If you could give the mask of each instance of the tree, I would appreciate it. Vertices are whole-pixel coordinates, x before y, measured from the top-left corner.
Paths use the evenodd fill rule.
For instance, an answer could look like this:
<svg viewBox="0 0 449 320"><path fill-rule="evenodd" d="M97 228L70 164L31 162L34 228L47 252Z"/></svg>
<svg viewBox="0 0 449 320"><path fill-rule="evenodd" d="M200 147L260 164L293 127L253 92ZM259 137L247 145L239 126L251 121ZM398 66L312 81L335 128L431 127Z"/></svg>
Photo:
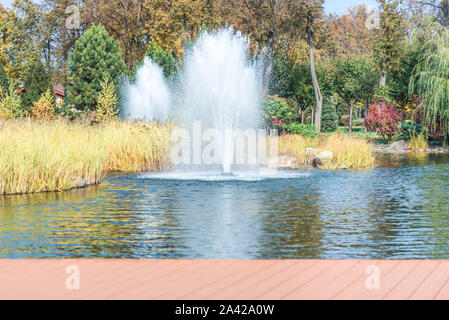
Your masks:
<svg viewBox="0 0 449 320"><path fill-rule="evenodd" d="M145 24L148 19L148 13L144 6L144 0L88 0L84 2L83 14L85 27L89 27L93 24L100 24L104 26L108 33L110 35L120 42L121 47L124 60L129 70L135 67L138 62L142 60L149 40L148 34L146 32Z"/></svg>
<svg viewBox="0 0 449 320"><path fill-rule="evenodd" d="M269 89L269 93L272 95L279 95L280 97L290 99L294 101L296 105L296 115L301 119L301 123L304 123L306 110L311 106L312 112L312 117L313 119L314 101L314 91L310 74L310 68L304 64L298 64L284 57L277 57L273 64L273 69Z"/></svg>
<svg viewBox="0 0 449 320"><path fill-rule="evenodd" d="M334 102L334 98L332 96L330 97L328 96L324 98L323 108L322 119L322 130L325 132L331 132L336 130L338 126L338 116Z"/></svg>
<svg viewBox="0 0 449 320"><path fill-rule="evenodd" d="M315 97L315 125L319 133L321 130L321 118L323 97L317 77L315 61L315 46L316 32L322 24L323 6L323 0L288 0L288 7L290 15L290 20L289 25L292 26L291 30L295 33L299 31L302 36L306 39L309 49L309 62ZM292 27L298 25L302 27L296 28Z"/></svg>
<svg viewBox="0 0 449 320"><path fill-rule="evenodd" d="M97 103L98 94L101 90L101 82L107 76L115 85L118 84L119 76L126 70L126 66L121 55L119 42L109 36L103 26L99 25L90 27L76 43L74 49L71 53L69 59L69 77L71 81L68 87L67 103L71 104L80 110L95 110Z"/></svg>
<svg viewBox="0 0 449 320"><path fill-rule="evenodd" d="M423 115L423 124L427 127L429 131L436 131L440 128L447 136L449 133L449 81L449 68L447 68L449 61L449 53L447 49L449 46L449 30L438 23L434 22L423 26L413 37L422 39L423 45L418 62L411 78L409 91L411 96L415 92L422 97L422 102L420 107Z"/></svg>
<svg viewBox="0 0 449 320"><path fill-rule="evenodd" d="M366 94L371 91L367 86L373 82L369 80L373 77L373 72L367 60L363 58L354 56L348 56L348 57L336 63L335 88L336 92L347 105L349 109L349 133L352 133L352 121L354 108L356 107L357 103L362 102L366 99Z"/></svg>
<svg viewBox="0 0 449 320"><path fill-rule="evenodd" d="M351 9L350 8L347 14L340 16L329 15L328 21L329 35L328 40L325 45L326 51L327 54L332 57L340 58L345 55L354 54L366 55L373 53L374 41L374 30L367 29L366 22L368 19L368 11L366 5L360 5Z"/></svg>
<svg viewBox="0 0 449 320"><path fill-rule="evenodd" d="M2 64L0 64L0 89L4 91L8 89L9 84L9 80Z"/></svg>
<svg viewBox="0 0 449 320"><path fill-rule="evenodd" d="M23 108L25 110L29 110L33 105L46 91L50 89L51 85L50 77L46 70L46 69L42 62L36 61L30 68L29 72L25 76L23 83L23 86L25 90L22 100Z"/></svg>
<svg viewBox="0 0 449 320"><path fill-rule="evenodd" d="M145 25L146 31L149 38L159 44L165 50L169 50L176 60L181 60L186 44L196 39L202 27L214 29L225 24L221 10L229 6L226 1L222 0L211 1L209 0L178 0L174 1L158 0L146 0L143 6L146 11L147 17Z"/></svg>
<svg viewBox="0 0 449 320"><path fill-rule="evenodd" d="M418 17L418 16L422 17L429 14L434 16L434 20L438 22L445 27L449 27L449 0L408 0L409 5L413 11L413 17Z"/></svg>
<svg viewBox="0 0 449 320"><path fill-rule="evenodd" d="M403 0L379 0L381 8L380 21L380 28L377 32L375 42L375 46L374 51L379 71L381 75L379 82L379 87L384 87L386 84L387 73L391 73L399 71L401 58L403 57L403 42L405 38L407 29L406 27L404 14L400 10L400 6Z"/></svg>
<svg viewBox="0 0 449 320"><path fill-rule="evenodd" d="M31 114L34 118L42 120L51 120L54 118L55 112L55 108L54 97L50 89L48 89L39 99L38 101L34 102L33 107L31 110Z"/></svg>
<svg viewBox="0 0 449 320"><path fill-rule="evenodd" d="M13 67L13 71L20 79L24 78L33 63L41 59L42 42L40 26L43 18L42 13L38 5L29 0L15 0L12 6L14 13L9 15L9 31L8 31L11 42L8 54L8 59Z"/></svg>
<svg viewBox="0 0 449 320"><path fill-rule="evenodd" d="M117 116L119 112L117 108L117 96L115 92L115 88L114 84L108 80L108 77L101 82L102 89L98 96L97 114L96 118L97 122L101 123L112 119Z"/></svg>
<svg viewBox="0 0 449 320"><path fill-rule="evenodd" d="M172 55L168 50L163 50L160 45L153 41L151 41L145 54L145 56L149 57L152 61L156 63L163 68L165 77L168 79L170 79L174 77L177 71L176 61Z"/></svg>
<svg viewBox="0 0 449 320"><path fill-rule="evenodd" d="M25 115L22 109L22 103L21 98L15 87L13 79L9 79L9 84L7 90L0 89L0 119L10 119L20 117Z"/></svg>

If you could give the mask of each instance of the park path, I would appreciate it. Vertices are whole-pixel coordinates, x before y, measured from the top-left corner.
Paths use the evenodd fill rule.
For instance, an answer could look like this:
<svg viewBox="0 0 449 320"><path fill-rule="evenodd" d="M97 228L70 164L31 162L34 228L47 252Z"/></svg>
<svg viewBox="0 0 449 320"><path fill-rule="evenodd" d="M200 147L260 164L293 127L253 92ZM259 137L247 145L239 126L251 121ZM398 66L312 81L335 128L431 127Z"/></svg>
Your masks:
<svg viewBox="0 0 449 320"><path fill-rule="evenodd" d="M449 261L430 261L364 260L360 261L332 260L205 261L187 260L127 260L0 260L0 299L93 299L216 300L282 300L335 299L339 300L356 299L449 299Z"/></svg>

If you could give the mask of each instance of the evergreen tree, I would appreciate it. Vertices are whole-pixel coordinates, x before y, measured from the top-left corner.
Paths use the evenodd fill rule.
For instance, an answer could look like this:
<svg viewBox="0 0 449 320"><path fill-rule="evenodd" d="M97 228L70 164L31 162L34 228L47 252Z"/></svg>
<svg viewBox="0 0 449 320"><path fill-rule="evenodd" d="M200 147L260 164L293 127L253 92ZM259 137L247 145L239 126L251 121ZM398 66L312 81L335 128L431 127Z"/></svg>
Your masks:
<svg viewBox="0 0 449 320"><path fill-rule="evenodd" d="M322 122L322 131L327 132L331 132L336 130L338 126L338 116L335 104L334 103L334 98L332 97L326 97L325 96L323 105Z"/></svg>
<svg viewBox="0 0 449 320"><path fill-rule="evenodd" d="M159 65L163 68L165 77L168 79L172 79L176 74L177 71L176 62L170 51L164 50L160 47L158 43L151 41L145 55L151 59L151 60Z"/></svg>
<svg viewBox="0 0 449 320"><path fill-rule="evenodd" d="M31 66L30 71L26 75L24 79L23 86L25 90L22 102L24 110L30 110L35 102L39 100L42 95L51 88L51 80L49 74L48 74L44 65L42 62L38 61Z"/></svg>
<svg viewBox="0 0 449 320"><path fill-rule="evenodd" d="M120 75L127 69L122 56L119 42L109 36L104 27L100 25L94 25L88 29L76 43L74 49L70 55L68 64L69 70L69 78L68 93L66 103L80 110L96 110L98 94L102 91L101 83L106 76L109 79L116 85L118 84Z"/></svg>

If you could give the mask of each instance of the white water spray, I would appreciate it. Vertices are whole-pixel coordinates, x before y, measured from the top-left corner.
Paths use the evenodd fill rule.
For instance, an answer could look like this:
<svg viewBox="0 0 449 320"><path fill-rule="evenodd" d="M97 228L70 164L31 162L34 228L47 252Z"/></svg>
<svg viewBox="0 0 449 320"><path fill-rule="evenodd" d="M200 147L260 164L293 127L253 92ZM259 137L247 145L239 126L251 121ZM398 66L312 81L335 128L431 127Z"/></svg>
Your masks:
<svg viewBox="0 0 449 320"><path fill-rule="evenodd" d="M170 112L171 94L166 80L165 80L162 68L147 57L146 57L143 64L139 69L136 76L136 81L127 88L126 93L127 101L125 111L125 117L135 119L151 121L155 120L163 122L167 120Z"/></svg>
<svg viewBox="0 0 449 320"><path fill-rule="evenodd" d="M259 113L259 101L261 93L256 65L249 61L248 45L249 41L239 33L234 34L232 28L210 33L206 33L201 36L192 50L185 60L185 67L182 86L183 94L183 119L187 119L187 122L200 121L204 129L213 128L219 130L222 138L221 145L221 152L223 163L223 168L226 173L230 172L234 156L232 140L226 137L226 130L247 129L253 129L257 128Z"/></svg>

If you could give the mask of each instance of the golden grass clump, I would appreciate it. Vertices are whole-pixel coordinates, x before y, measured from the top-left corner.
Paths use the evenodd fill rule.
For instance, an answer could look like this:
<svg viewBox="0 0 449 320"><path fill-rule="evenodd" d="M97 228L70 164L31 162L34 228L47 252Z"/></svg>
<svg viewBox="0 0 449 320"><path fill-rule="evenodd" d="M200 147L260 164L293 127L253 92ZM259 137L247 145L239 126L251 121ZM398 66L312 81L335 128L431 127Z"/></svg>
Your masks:
<svg viewBox="0 0 449 320"><path fill-rule="evenodd" d="M352 136L337 134L333 134L328 137L320 147L321 151L330 151L334 153L334 160L324 165L324 169L336 169L345 165L347 168L358 169L369 168L373 166L375 161L374 155L372 149L372 145L365 139Z"/></svg>
<svg viewBox="0 0 449 320"><path fill-rule="evenodd" d="M423 133L422 133L418 135L412 135L410 140L408 144L409 148L413 151L420 151L424 152L428 147L429 146L427 138L425 137Z"/></svg>
<svg viewBox="0 0 449 320"><path fill-rule="evenodd" d="M307 148L311 148L316 149L319 143L319 138L306 138L302 136L298 135L283 135L279 137L278 147L279 149L279 155L284 156L292 157L297 159L299 165L303 165L307 164L309 160L306 151Z"/></svg>
<svg viewBox="0 0 449 320"><path fill-rule="evenodd" d="M137 123L114 121L98 126L92 126L76 123L70 123L62 119L38 122L27 119L6 121L0 127L0 194L11 194L32 193L52 191L63 191L86 185L99 183L106 173L118 171L123 172L132 172L144 170L155 170L168 166L169 161L170 137L170 127L156 124L149 126Z"/></svg>
<svg viewBox="0 0 449 320"><path fill-rule="evenodd" d="M310 160L306 152L306 148L310 148L315 149L315 154L325 151L330 151L334 153L334 160L323 164L323 169L335 169L344 166L350 169L359 169L372 167L375 160L371 144L368 143L366 139L336 133L329 136L322 136L319 138L306 138L296 135L284 135L279 138L279 155L284 156L295 157L300 165L310 164Z"/></svg>

